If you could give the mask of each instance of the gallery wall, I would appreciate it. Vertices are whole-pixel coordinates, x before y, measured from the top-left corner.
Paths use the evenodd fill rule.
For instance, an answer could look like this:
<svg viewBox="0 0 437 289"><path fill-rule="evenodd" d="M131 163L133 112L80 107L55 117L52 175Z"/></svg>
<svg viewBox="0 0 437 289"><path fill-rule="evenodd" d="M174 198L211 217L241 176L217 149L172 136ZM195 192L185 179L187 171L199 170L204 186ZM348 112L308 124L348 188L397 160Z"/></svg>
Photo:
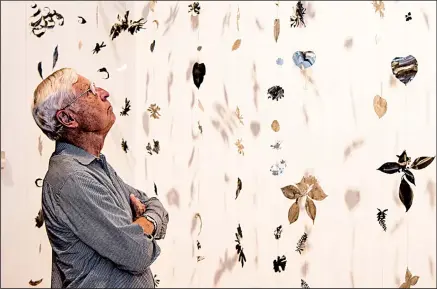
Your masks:
<svg viewBox="0 0 437 289"><path fill-rule="evenodd" d="M151 267L159 287L357 287L399 287L404 281L417 288L436 287L436 171L435 167L436 127L436 55L435 2L375 1L349 2L303 2L305 26L291 27L290 16L294 16L298 1L200 1L199 14L190 11L188 1L100 1L66 2L2 2L1 150L5 152L5 166L2 170L1 251L1 287L50 286L51 252L44 225L36 226L36 218L41 207L41 190L35 181L44 177L54 145L36 126L30 113L33 91L42 79L61 67L70 67L109 91L117 121L107 137L103 152L118 174L129 184L159 198L171 215L166 238L159 241L163 253ZM396 78L392 70L393 58L410 56L417 62L418 71L411 82ZM111 28L127 11L129 20L146 22L138 32L122 31L111 40ZM56 24L38 37L32 30L36 11L46 16L49 7ZM415 184L401 172L390 174L384 163L398 162L387 166L396 169L404 149L410 158ZM292 58L298 51L314 51L313 65L302 70ZM193 72L194 63L204 64L206 72L200 84ZM150 105L159 105L159 117L151 117ZM407 203L411 195L404 182L415 193L411 206ZM245 260L243 267L237 246L243 248ZM385 214L384 221L377 221L378 209ZM407 267L413 278L405 281ZM157 140L159 145L158 153L152 150ZM127 150L123 150L121 142L126 140ZM131 110L125 110L127 98ZM308 184L309 193L302 192ZM283 233L275 232L280 225Z"/></svg>

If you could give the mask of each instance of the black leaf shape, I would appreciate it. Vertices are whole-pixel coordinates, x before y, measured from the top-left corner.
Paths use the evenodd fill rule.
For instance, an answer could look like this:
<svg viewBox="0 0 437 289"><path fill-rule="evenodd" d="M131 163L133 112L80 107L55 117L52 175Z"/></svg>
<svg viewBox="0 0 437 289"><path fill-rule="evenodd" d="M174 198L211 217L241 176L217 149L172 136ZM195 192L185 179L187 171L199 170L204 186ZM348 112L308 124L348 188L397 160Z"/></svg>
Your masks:
<svg viewBox="0 0 437 289"><path fill-rule="evenodd" d="M53 55L53 64L52 69L54 69L56 64L58 60L59 55L58 52L58 44L55 48Z"/></svg>
<svg viewBox="0 0 437 289"><path fill-rule="evenodd" d="M297 244L296 249L295 251L299 253L300 255L304 251L307 239L308 236L306 232L304 232L304 233L299 240Z"/></svg>
<svg viewBox="0 0 437 289"><path fill-rule="evenodd" d="M401 183L399 189L399 197L401 201L405 207L406 208L406 212L408 212L408 211L412 205L414 196L413 192L410 186L407 181L403 178L402 177Z"/></svg>
<svg viewBox="0 0 437 289"><path fill-rule="evenodd" d="M415 159L411 165L411 169L419 170L425 168L431 164L435 158L436 157L419 157Z"/></svg>
<svg viewBox="0 0 437 289"><path fill-rule="evenodd" d="M402 168L400 164L395 162L388 162L386 163L385 163L380 167L376 170L378 170L387 174L393 174L401 171Z"/></svg>
<svg viewBox="0 0 437 289"><path fill-rule="evenodd" d="M237 199L242 189L242 183L240 179L241 178L238 178L237 183L236 198L234 199Z"/></svg>
<svg viewBox="0 0 437 289"><path fill-rule="evenodd" d="M38 187L42 187L42 182L44 181L40 178L37 178L35 181L35 185Z"/></svg>
<svg viewBox="0 0 437 289"><path fill-rule="evenodd" d="M109 77L109 73L105 67L103 67L97 70L99 71L96 72L102 72L106 73L106 77L103 79L108 79Z"/></svg>
<svg viewBox="0 0 437 289"><path fill-rule="evenodd" d="M281 256L283 257L278 256L276 260L273 260L273 266L274 272L278 272L280 273L282 268L282 271L284 271L286 266L287 261L285 255Z"/></svg>
<svg viewBox="0 0 437 289"><path fill-rule="evenodd" d="M415 185L415 178L412 172L411 171L407 169L408 170L403 171L406 173L404 175L407 180L414 185Z"/></svg>
<svg viewBox="0 0 437 289"><path fill-rule="evenodd" d="M157 188L156 184L154 182L154 191L156 195L158 195Z"/></svg>
<svg viewBox="0 0 437 289"><path fill-rule="evenodd" d="M121 146L124 152L125 152L126 154L129 149L128 145L126 140L122 139L121 144Z"/></svg>
<svg viewBox="0 0 437 289"><path fill-rule="evenodd" d="M125 100L125 105L126 106L122 107L122 111L120 112L120 116L127 116L129 111L131 110L130 99L129 101L126 97Z"/></svg>
<svg viewBox="0 0 437 289"><path fill-rule="evenodd" d="M42 62L39 62L38 65L38 72L41 78L44 79L42 73Z"/></svg>
<svg viewBox="0 0 437 289"><path fill-rule="evenodd" d="M398 158L398 163L403 167L405 167L411 160L410 156L409 158L405 150L400 154L402 155L396 155Z"/></svg>
<svg viewBox="0 0 437 289"><path fill-rule="evenodd" d="M302 279L301 280L301 288L310 288L308 284Z"/></svg>
<svg viewBox="0 0 437 289"><path fill-rule="evenodd" d="M206 73L206 68L204 63L200 63L200 64L196 62L193 66L192 75L193 77L193 81L196 87L199 89L204 79L204 77Z"/></svg>
<svg viewBox="0 0 437 289"><path fill-rule="evenodd" d="M282 232L282 225L281 225L277 227L274 232L275 239L278 239L276 240L280 239Z"/></svg>
<svg viewBox="0 0 437 289"><path fill-rule="evenodd" d="M83 17L79 16L78 15L79 20L78 18L78 23L83 24L87 23L87 22Z"/></svg>
<svg viewBox="0 0 437 289"><path fill-rule="evenodd" d="M37 228L41 228L44 222L44 218L43 216L42 209L40 209L38 213L37 217L35 217L36 226Z"/></svg>
<svg viewBox="0 0 437 289"><path fill-rule="evenodd" d="M380 225L383 229L385 232L387 228L386 225L386 213L388 210L389 209L385 209L381 211L382 210L378 209L377 218L377 220Z"/></svg>
<svg viewBox="0 0 437 289"><path fill-rule="evenodd" d="M153 52L155 48L155 41L154 39L150 46L150 50L153 54Z"/></svg>
<svg viewBox="0 0 437 289"><path fill-rule="evenodd" d="M277 101L282 98L284 97L284 89L282 87L278 86L271 86L273 87L269 88L267 92L269 96L268 95L268 99L276 100Z"/></svg>

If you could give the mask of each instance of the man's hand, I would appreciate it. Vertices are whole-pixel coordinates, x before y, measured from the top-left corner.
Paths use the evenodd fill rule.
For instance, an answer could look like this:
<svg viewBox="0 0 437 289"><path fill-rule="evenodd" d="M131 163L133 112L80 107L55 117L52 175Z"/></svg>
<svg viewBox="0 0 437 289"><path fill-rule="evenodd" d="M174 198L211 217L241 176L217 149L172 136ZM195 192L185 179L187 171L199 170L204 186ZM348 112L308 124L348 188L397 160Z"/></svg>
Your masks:
<svg viewBox="0 0 437 289"><path fill-rule="evenodd" d="M146 206L133 194L130 194L130 199L132 211L134 216L134 220L135 220L140 217L144 214L146 210Z"/></svg>
<svg viewBox="0 0 437 289"><path fill-rule="evenodd" d="M138 217L133 223L141 226L145 234L150 235L152 235L155 228L154 229L154 224L148 220L144 217Z"/></svg>

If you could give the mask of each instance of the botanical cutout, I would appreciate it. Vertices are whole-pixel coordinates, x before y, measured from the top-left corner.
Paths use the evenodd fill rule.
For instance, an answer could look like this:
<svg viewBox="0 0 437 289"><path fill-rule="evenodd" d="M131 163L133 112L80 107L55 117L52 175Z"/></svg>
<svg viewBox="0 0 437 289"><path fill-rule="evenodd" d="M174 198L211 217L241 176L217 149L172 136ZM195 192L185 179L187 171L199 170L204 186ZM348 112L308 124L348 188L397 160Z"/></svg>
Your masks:
<svg viewBox="0 0 437 289"><path fill-rule="evenodd" d="M206 67L204 63L200 63L200 64L196 62L193 66L192 73L194 85L199 89L204 79L204 77L206 73Z"/></svg>
<svg viewBox="0 0 437 289"><path fill-rule="evenodd" d="M435 157L417 157L411 164L411 158L407 156L405 149L401 155L397 155L399 161L395 162L389 162L385 163L380 167L377 170L387 174L392 174L396 173L403 172L399 189L399 197L402 203L405 207L407 213L410 208L413 202L414 195L412 190L408 182L409 182L415 185L415 178L413 174L409 169L419 170L423 169L430 165L433 161Z"/></svg>
<svg viewBox="0 0 437 289"><path fill-rule="evenodd" d="M380 118L384 116L384 115L387 111L387 101L383 98L378 95L374 95L376 96L373 99L373 108L378 116Z"/></svg>
<svg viewBox="0 0 437 289"><path fill-rule="evenodd" d="M278 100L283 98L284 96L284 89L282 87L278 86L272 86L272 87L268 89L267 94L269 95L268 98L269 99L275 100L278 101Z"/></svg>
<svg viewBox="0 0 437 289"><path fill-rule="evenodd" d="M303 6L301 1L298 1L294 12L294 15L290 16L290 19L291 27L297 27L306 26L304 19L304 16L306 12L306 10Z"/></svg>
<svg viewBox="0 0 437 289"><path fill-rule="evenodd" d="M126 97L125 100L125 105L126 106L122 107L122 111L120 112L120 116L128 116L128 112L131 110L130 99L129 101Z"/></svg>
<svg viewBox="0 0 437 289"><path fill-rule="evenodd" d="M160 107L155 104L151 104L147 110L151 115L150 116L150 117L155 119L159 119L160 115L161 116L159 112L160 111Z"/></svg>
<svg viewBox="0 0 437 289"><path fill-rule="evenodd" d="M157 20L153 20L153 23L157 24L156 25L156 29L160 28L159 27L159 21Z"/></svg>
<svg viewBox="0 0 437 289"><path fill-rule="evenodd" d="M302 279L301 280L301 288L310 288L308 284Z"/></svg>
<svg viewBox="0 0 437 289"><path fill-rule="evenodd" d="M274 29L273 34L274 32L274 38L277 43L278 39L280 32L280 21L279 19L275 19L274 22Z"/></svg>
<svg viewBox="0 0 437 289"><path fill-rule="evenodd" d="M188 13L191 13L193 15L197 14L198 16L200 13L201 8L199 2L193 2L192 4L188 5L189 8Z"/></svg>
<svg viewBox="0 0 437 289"><path fill-rule="evenodd" d="M274 149L279 150L281 149L281 145L282 141L276 141L274 145L270 145L270 147L272 147Z"/></svg>
<svg viewBox="0 0 437 289"><path fill-rule="evenodd" d="M102 40L101 44L97 43L96 44L94 49L92 50L93 54L98 54L101 50L102 48L106 47L106 43L105 45L103 41Z"/></svg>
<svg viewBox="0 0 437 289"><path fill-rule="evenodd" d="M153 54L153 52L155 48L155 43L156 43L154 39L153 41L150 45L150 50Z"/></svg>
<svg viewBox="0 0 437 289"><path fill-rule="evenodd" d="M54 50L53 55L53 63L52 68L53 70L58 60L59 55L58 50L58 45L57 45Z"/></svg>
<svg viewBox="0 0 437 289"><path fill-rule="evenodd" d="M154 182L154 191L157 196L158 194L158 192L156 184Z"/></svg>
<svg viewBox="0 0 437 289"><path fill-rule="evenodd" d="M277 65L282 66L284 64L284 60L281 58L277 58L276 63Z"/></svg>
<svg viewBox="0 0 437 289"><path fill-rule="evenodd" d="M35 217L36 226L37 228L41 228L44 222L44 219L42 209L40 209L38 213L37 217Z"/></svg>
<svg viewBox="0 0 437 289"><path fill-rule="evenodd" d="M396 57L392 60L391 65L393 75L399 80L406 85L413 80L418 71L418 63L415 57L411 55L409 55L405 57Z"/></svg>
<svg viewBox="0 0 437 289"><path fill-rule="evenodd" d="M77 17L79 18L78 21L79 24L84 24L88 22L83 18L84 17L79 16Z"/></svg>
<svg viewBox="0 0 437 289"><path fill-rule="evenodd" d="M306 243L308 236L306 232L304 232L304 233L299 240L297 244L296 249L295 251L299 253L300 255L304 251Z"/></svg>
<svg viewBox="0 0 437 289"><path fill-rule="evenodd" d="M278 239L276 240L280 239L282 232L282 225L281 225L277 227L274 232L275 239Z"/></svg>
<svg viewBox="0 0 437 289"><path fill-rule="evenodd" d="M127 153L127 152L129 148L126 140L122 139L121 144L121 146L124 152Z"/></svg>
<svg viewBox="0 0 437 289"><path fill-rule="evenodd" d="M280 273L282 268L282 271L285 271L285 269L287 261L285 256L283 255L282 257L278 256L274 261L273 259L273 266L274 272L276 272Z"/></svg>
<svg viewBox="0 0 437 289"><path fill-rule="evenodd" d="M244 156L244 145L242 143L242 139L238 139L235 144L237 147L238 153Z"/></svg>
<svg viewBox="0 0 437 289"><path fill-rule="evenodd" d="M106 73L106 77L102 78L104 79L108 79L109 77L109 73L105 67L103 67L97 70L99 71L96 72L101 72Z"/></svg>
<svg viewBox="0 0 437 289"><path fill-rule="evenodd" d="M286 163L286 161L282 159L279 163L275 163L275 164L271 166L270 170L272 174L272 175L277 176L282 174L287 166Z"/></svg>
<svg viewBox="0 0 437 289"><path fill-rule="evenodd" d="M295 65L302 69L305 69L311 67L315 62L316 58L316 54L312 51L296 51L293 55L293 61Z"/></svg>
<svg viewBox="0 0 437 289"><path fill-rule="evenodd" d="M200 121L198 121L198 128L201 134L203 134L203 128L200 123Z"/></svg>
<svg viewBox="0 0 437 289"><path fill-rule="evenodd" d="M149 11L150 9L153 13L154 11L154 9L157 1L149 1Z"/></svg>
<svg viewBox="0 0 437 289"><path fill-rule="evenodd" d="M120 15L117 15L117 19L119 22L112 25L110 32L111 41L112 40L113 40L121 34L119 33L126 31L126 30L133 35L138 32L142 29L147 29L142 26L148 21L144 21L144 18L140 18L138 21L129 20L129 11L130 10L126 11L123 19L120 18Z"/></svg>
<svg viewBox="0 0 437 289"><path fill-rule="evenodd" d="M237 41L236 39L232 46L232 51L236 50L240 47L241 43L241 39L237 39Z"/></svg>
<svg viewBox="0 0 437 289"><path fill-rule="evenodd" d="M387 230L386 223L386 213L388 210L389 209L385 209L381 211L378 207L377 220L378 222L385 232Z"/></svg>
<svg viewBox="0 0 437 289"><path fill-rule="evenodd" d="M153 139L154 147L153 145L153 149L149 141L148 145L147 143L146 149L149 154L152 155L152 152L156 152L154 153L159 154L160 148L160 146L159 141Z"/></svg>
<svg viewBox="0 0 437 289"><path fill-rule="evenodd" d="M39 62L38 65L38 72L42 80L43 78L44 80L42 73L42 62Z"/></svg>
<svg viewBox="0 0 437 289"><path fill-rule="evenodd" d="M405 278L405 282L401 284L402 285L398 288L412 288L410 287L416 285L419 279L419 276L413 276L411 272L409 271L408 266L406 271Z"/></svg>
<svg viewBox="0 0 437 289"><path fill-rule="evenodd" d="M29 281L29 285L34 286L36 286L40 284L43 280L44 279L40 279L35 281L31 280Z"/></svg>
<svg viewBox="0 0 437 289"><path fill-rule="evenodd" d="M288 213L288 217L290 224L294 223L298 219L299 215L299 203L300 198L306 197L305 208L308 215L314 222L316 217L316 208L315 204L313 200L320 201L324 200L327 196L322 189L317 180L314 176L308 175L310 176L304 176L300 182L295 185L289 185L282 188L281 189L285 197L292 200L296 200L290 208Z"/></svg>
<svg viewBox="0 0 437 289"><path fill-rule="evenodd" d="M239 31L239 27L240 13L239 6L237 10L236 23L237 27L237 31Z"/></svg>
<svg viewBox="0 0 437 289"><path fill-rule="evenodd" d="M408 23L408 21L412 20L411 13L412 12L408 12L405 16L405 19Z"/></svg>
<svg viewBox="0 0 437 289"><path fill-rule="evenodd" d="M242 182L240 178L239 177L237 181L237 185L236 196L235 198L236 200L241 192L242 188Z"/></svg>
<svg viewBox="0 0 437 289"><path fill-rule="evenodd" d="M64 25L64 17L60 14L56 12L56 10L51 11L50 7L43 7L43 13L39 7L36 12L30 17L30 21L31 31L36 37L40 38L46 33L48 29L54 29L55 25L62 26ZM37 4L32 4L31 6L32 10L37 8Z"/></svg>
<svg viewBox="0 0 437 289"><path fill-rule="evenodd" d="M375 8L375 13L378 13L379 11L379 16L382 18L384 18L384 12L385 10L384 1L372 1L373 3L373 8Z"/></svg>
<svg viewBox="0 0 437 289"><path fill-rule="evenodd" d="M246 262L246 259L241 242L241 240L243 237L242 230L240 224L239 224L237 228L237 233L235 234L236 238L235 242L237 243L236 246L236 248L238 256L238 260L241 264L242 267L244 267L244 263Z"/></svg>
<svg viewBox="0 0 437 289"><path fill-rule="evenodd" d="M235 113L238 119L242 125L244 125L243 120L243 116L242 116L239 108L237 105L236 111Z"/></svg>
<svg viewBox="0 0 437 289"><path fill-rule="evenodd" d="M276 132L278 132L280 130L280 126L278 121L276 120L274 120L271 125L272 130Z"/></svg>
<svg viewBox="0 0 437 289"><path fill-rule="evenodd" d="M81 40L79 40L78 45L79 50L82 48L83 44Z"/></svg>
<svg viewBox="0 0 437 289"><path fill-rule="evenodd" d="M38 187L42 187L43 180L41 178L37 178L35 181L35 185Z"/></svg>
<svg viewBox="0 0 437 289"><path fill-rule="evenodd" d="M154 278L154 282L155 288L157 288L160 282L160 281L161 280L157 279L157 275L155 273ZM153 1L152 1L150 2L155 2Z"/></svg>

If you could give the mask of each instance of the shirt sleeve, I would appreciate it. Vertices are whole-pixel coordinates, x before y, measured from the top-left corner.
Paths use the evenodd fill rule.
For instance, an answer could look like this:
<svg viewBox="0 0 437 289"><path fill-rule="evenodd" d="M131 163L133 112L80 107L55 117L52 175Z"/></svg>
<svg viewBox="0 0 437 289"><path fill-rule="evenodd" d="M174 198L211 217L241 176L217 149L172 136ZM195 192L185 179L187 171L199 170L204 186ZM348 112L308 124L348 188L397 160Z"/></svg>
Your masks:
<svg viewBox="0 0 437 289"><path fill-rule="evenodd" d="M126 212L115 203L111 196L111 192L96 179L89 174L84 172L78 172L68 179L59 193L58 200L61 210L66 214L65 222L79 239L92 248L100 255L112 261L120 269L128 271L134 274L142 274L156 259L160 253L160 249L155 240L147 237L144 233L140 225L133 223L129 212Z"/></svg>

